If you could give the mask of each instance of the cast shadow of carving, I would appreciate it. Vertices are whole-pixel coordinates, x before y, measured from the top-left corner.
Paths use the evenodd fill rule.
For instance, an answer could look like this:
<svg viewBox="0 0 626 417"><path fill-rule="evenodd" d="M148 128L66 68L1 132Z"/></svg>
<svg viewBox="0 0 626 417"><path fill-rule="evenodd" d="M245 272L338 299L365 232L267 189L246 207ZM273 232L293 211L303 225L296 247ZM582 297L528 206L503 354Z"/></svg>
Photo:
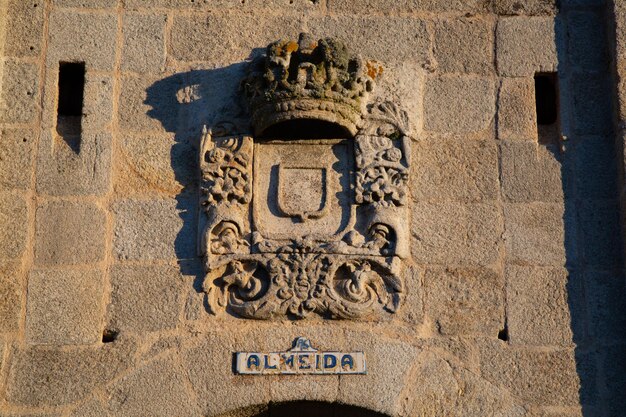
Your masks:
<svg viewBox="0 0 626 417"><path fill-rule="evenodd" d="M566 261L565 266L569 275L566 286L577 373L580 381L579 399L583 416L622 415L626 409L626 291L624 275L623 242L620 221L618 167L621 159L620 152L615 145L615 134L611 118L613 104L610 77L610 60L606 39L597 39L596 47L605 50L604 62L597 62L598 68L604 67L600 82L592 72L573 65L567 44L572 27L564 29L558 20L566 21L570 9L562 5L556 23L559 80L564 133L568 135L566 143L547 146L560 163L564 204L564 238Z"/></svg>
<svg viewBox="0 0 626 417"><path fill-rule="evenodd" d="M170 152L170 163L176 180L183 188L175 197L177 203L176 208L184 224L175 239L175 252L182 274L194 277L193 287L196 292L201 293L204 274L201 256L197 254L198 226L198 162L197 157L203 126L210 128L222 122L236 120L241 116L242 108L239 102L239 85L249 61L245 61L220 68L207 70L201 69L175 74L157 81L146 90L145 104L152 108L147 112L149 116L159 121L166 131L174 134L174 143ZM254 49L249 60L261 53L263 49Z"/></svg>

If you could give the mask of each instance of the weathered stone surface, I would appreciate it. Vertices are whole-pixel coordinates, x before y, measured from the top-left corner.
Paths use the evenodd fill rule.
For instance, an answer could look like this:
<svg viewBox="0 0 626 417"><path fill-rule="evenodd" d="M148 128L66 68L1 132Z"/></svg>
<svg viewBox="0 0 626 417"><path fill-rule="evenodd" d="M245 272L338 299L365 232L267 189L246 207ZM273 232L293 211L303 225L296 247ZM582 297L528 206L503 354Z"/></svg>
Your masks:
<svg viewBox="0 0 626 417"><path fill-rule="evenodd" d="M613 12L615 17L614 21L615 25L615 52L617 57L623 59L626 52L626 7L623 3L617 2L612 3Z"/></svg>
<svg viewBox="0 0 626 417"><path fill-rule="evenodd" d="M574 11L568 14L568 54L573 64L589 70L602 70L606 68L609 61L609 57L606 45L606 31L605 18L601 13L585 12L578 12Z"/></svg>
<svg viewBox="0 0 626 417"><path fill-rule="evenodd" d="M62 414L57 412L48 412L44 411L40 412L35 411L33 412L29 412L25 413L21 412L9 412L5 414L4 412L2 415L4 417L62 417Z"/></svg>
<svg viewBox="0 0 626 417"><path fill-rule="evenodd" d="M415 62L425 65L433 63L429 50L430 42L426 23L422 18L408 17L376 17L354 16L326 16L322 17L312 17L306 22L317 37L334 37L344 42L351 51L358 51L364 58L378 60L384 63ZM376 32L376 36L371 35ZM390 48L392 44L396 46Z"/></svg>
<svg viewBox="0 0 626 417"><path fill-rule="evenodd" d="M395 103L407 112L408 121L412 129L422 125L423 113L422 105L424 85L424 78L425 72L419 63L408 61L394 63L384 62L384 75L377 80L377 85L372 93L370 101L380 100Z"/></svg>
<svg viewBox="0 0 626 417"><path fill-rule="evenodd" d="M623 296L626 289L623 277L619 274L609 272L595 271L584 272L584 285L587 303L588 320L588 328L589 336L595 340L605 340L610 343L626 339L626 335L620 330L626 325L626 301Z"/></svg>
<svg viewBox="0 0 626 417"><path fill-rule="evenodd" d="M122 57L122 70L146 73L153 73L163 71L165 63L165 34L166 16L161 14L142 14L130 13L125 15L123 32L124 34L124 41Z"/></svg>
<svg viewBox="0 0 626 417"><path fill-rule="evenodd" d="M4 46L4 55L10 57L24 57L40 55L43 38L44 2L36 1L32 2L20 0L12 0L8 2L8 12L9 16L6 35L7 41Z"/></svg>
<svg viewBox="0 0 626 417"><path fill-rule="evenodd" d="M587 199L616 199L618 186L617 183L618 176L617 171L618 163L616 159L615 145L613 138L593 137L577 141L571 151L574 155L576 171L575 182L577 195Z"/></svg>
<svg viewBox="0 0 626 417"><path fill-rule="evenodd" d="M533 142L537 141L537 127L534 80L530 77L524 78L504 78L501 82L498 99L498 112L497 116L498 132L498 138L504 140L520 140Z"/></svg>
<svg viewBox="0 0 626 417"><path fill-rule="evenodd" d="M85 71L85 80L83 98L82 116L80 121L81 129L81 141L85 142L86 133L110 133L110 126L113 114L113 78L109 75L94 71L87 65ZM57 111L59 64L49 66L47 73L44 90L44 105L41 124L44 129L52 129L54 135L58 136L58 115ZM49 131L44 131L43 135L49 135Z"/></svg>
<svg viewBox="0 0 626 417"><path fill-rule="evenodd" d="M421 339L417 339L417 346L440 356L441 358L460 363L469 370L478 372L479 368L478 353L478 349L472 336L465 337L453 336L443 336L439 337L428 337Z"/></svg>
<svg viewBox="0 0 626 417"><path fill-rule="evenodd" d="M557 51L558 36L561 36L560 20L549 17L512 17L499 20L496 32L496 47L497 67L500 75L514 77L531 76L538 72L551 72L556 71L558 62Z"/></svg>
<svg viewBox="0 0 626 417"><path fill-rule="evenodd" d="M426 352L419 357L417 366L413 374L418 375L421 383L409 385L406 391L407 401L407 408L402 415L419 416L444 415L457 415L470 416L486 414L491 415L504 415L514 417L526 416L525 410L511 394L480 377L478 372L470 371L456 361L440 356L432 352Z"/></svg>
<svg viewBox="0 0 626 417"><path fill-rule="evenodd" d="M88 71L85 76L85 84L83 108L83 112L81 124L81 133L102 132L110 133L110 125L113 115L113 86L114 82L112 76L97 74Z"/></svg>
<svg viewBox="0 0 626 417"><path fill-rule="evenodd" d="M583 258L585 265L607 269L613 268L621 264L623 257L621 247L622 243L621 234L615 232L619 227L619 209L616 201L599 200L597 201L584 201L580 206L580 210L579 214L581 221L581 242L583 254Z"/></svg>
<svg viewBox="0 0 626 417"><path fill-rule="evenodd" d="M583 417L584 415L582 410L580 406L560 407L553 407L527 406L523 415L525 417ZM589 407L584 407L585 413L589 413L592 415L599 412L594 409L590 409Z"/></svg>
<svg viewBox="0 0 626 417"><path fill-rule="evenodd" d="M502 189L505 200L512 202L530 202L534 201L549 202L558 202L563 200L564 196L571 197L571 178L569 166L564 163L562 155L556 155L552 150L532 142L504 142L500 144L501 153Z"/></svg>
<svg viewBox="0 0 626 417"><path fill-rule="evenodd" d="M114 204L113 209L116 216L114 234L114 252L117 259L168 260L179 258L191 258L196 256L196 213L197 207L194 200L181 199L177 202L173 199L158 199L154 200L121 200Z"/></svg>
<svg viewBox="0 0 626 417"><path fill-rule="evenodd" d="M6 128L0 130L0 189L26 189L30 188L33 162L33 151L35 139L35 135L32 130L24 129L14 129Z"/></svg>
<svg viewBox="0 0 626 417"><path fill-rule="evenodd" d="M119 340L119 342L90 347L68 347L64 348L39 346L14 349L6 386L6 400L12 404L35 407L56 406L74 403L85 397L96 388L103 386L123 371L133 364L133 354L136 348L132 342Z"/></svg>
<svg viewBox="0 0 626 417"><path fill-rule="evenodd" d="M28 343L35 344L66 345L79 345L94 344L101 341L102 333L101 325L103 313L104 285L102 272L90 270L85 271L75 270L33 270L28 277L27 307L26 320L26 339Z"/></svg>
<svg viewBox="0 0 626 417"><path fill-rule="evenodd" d="M510 342L516 345L559 346L572 346L573 310L584 310L584 306L575 305L583 300L576 298L582 294L575 294L574 285L566 269L561 269L511 266L506 268L507 302L507 320ZM579 320L584 318L580 313L574 317Z"/></svg>
<svg viewBox="0 0 626 417"><path fill-rule="evenodd" d="M123 195L132 194L165 194L169 195L181 192L185 187L192 188L196 180L197 166L195 162L195 150L189 141L177 142L169 135L154 134L147 136L143 135L139 136L125 135L119 139L120 146L118 150L114 188L119 193Z"/></svg>
<svg viewBox="0 0 626 417"><path fill-rule="evenodd" d="M0 229L0 260L5 260L16 259L22 256L26 248L27 235L28 231L28 217L27 204L25 198L21 195L17 193L1 192L0 197Z"/></svg>
<svg viewBox="0 0 626 417"><path fill-rule="evenodd" d="M243 1L239 0L196 0L192 1L186 0L152 0L149 4L144 0L127 0L125 3L127 7L138 8L144 8L161 7L171 9L189 9L204 10L227 9L236 9L240 11L246 11L251 10L267 12L273 10L278 10L283 13L291 11L314 11L322 9L323 5L322 1L318 0L247 0Z"/></svg>
<svg viewBox="0 0 626 417"><path fill-rule="evenodd" d="M463 133L481 131L487 129L494 119L495 103L496 99L495 94L494 81L489 78L484 78L453 76L435 76L426 78L424 102L424 130L445 133Z"/></svg>
<svg viewBox="0 0 626 417"><path fill-rule="evenodd" d="M72 7L95 8L114 8L117 4L117 0L53 0L53 4L60 7Z"/></svg>
<svg viewBox="0 0 626 417"><path fill-rule="evenodd" d="M176 131L178 127L178 113L180 104L177 94L182 86L182 80L177 77L168 82L167 88L163 88L162 81L158 90L151 89L152 94L148 97L148 89L159 80L159 77L143 75L129 75L122 78L121 85L122 85L118 113L120 126L124 131L138 132L163 131L164 126L168 131ZM157 102L162 108L156 110L159 114L164 116L160 119L150 117L156 109L148 103Z"/></svg>
<svg viewBox="0 0 626 417"><path fill-rule="evenodd" d="M225 363L223 358L232 358L232 353L238 351L260 351L266 349L267 340L257 333L246 338L244 334L239 333L228 336L225 332L211 332L196 338L195 344L182 355L184 367L187 371L187 376L204 415L215 415L257 404L266 404L271 400L270 385L270 378L251 378L244 376L233 375L231 362ZM229 386L229 396L220 395L224 386ZM285 346L281 346L278 350L284 350Z"/></svg>
<svg viewBox="0 0 626 417"><path fill-rule="evenodd" d="M16 333L19 329L19 325L22 315L22 301L23 283L24 275L21 267L18 262L0 262L0 333ZM0 358L2 358L1 348L4 346L0 338Z"/></svg>
<svg viewBox="0 0 626 417"><path fill-rule="evenodd" d="M569 87L571 91L571 95L573 102L573 123L575 128L575 132L582 135L606 134L612 131L611 83L607 75L603 74L583 73L576 73L571 78Z"/></svg>
<svg viewBox="0 0 626 417"><path fill-rule="evenodd" d="M200 320L203 316L206 311L204 304L205 294L203 293L198 293L195 289L191 289L193 290L188 291L187 296L185 303L184 314L184 319L188 321Z"/></svg>
<svg viewBox="0 0 626 417"><path fill-rule="evenodd" d="M178 60L187 61L205 60L223 63L234 62L246 58L252 49L261 47L277 39L296 38L298 33L304 29L304 23L300 19L270 16L259 19L258 15L240 12L218 14L188 18L174 18L170 54ZM391 18L342 16L320 17L313 15L308 19L308 26L315 29L312 34L318 37L335 37L346 43L350 49L357 50L365 57L388 62L412 60L422 63L429 61L428 54L429 39L424 21L416 18L398 17ZM233 37L226 40L219 34L235 31L237 27L246 27L253 31L245 37ZM391 40L401 48L388 48ZM373 32L377 32L378 36L369 36Z"/></svg>
<svg viewBox="0 0 626 417"><path fill-rule="evenodd" d="M411 222L412 228L411 233L413 238L411 244L413 259L419 263L449 265L490 265L500 256L503 222L496 206L488 204L428 203L415 203Z"/></svg>
<svg viewBox="0 0 626 417"><path fill-rule="evenodd" d="M437 141L420 141L414 144L413 157L414 176L412 182L411 194L417 201L476 201L495 200L499 194L498 173L498 162L497 147L493 142L484 140L441 140Z"/></svg>
<svg viewBox="0 0 626 417"><path fill-rule="evenodd" d="M52 67L57 67L60 61L68 62L80 61L86 62L89 70L113 70L115 59L115 52L117 25L117 16L110 14L80 12L65 10L57 10L50 13L50 26L47 64ZM82 36L75 36L78 32Z"/></svg>
<svg viewBox="0 0 626 417"><path fill-rule="evenodd" d="M196 416L200 414L194 403L195 401L194 394L187 388L188 384L184 369L174 359L168 358L152 362L127 376L115 382L108 390L108 412L116 416L136 416L140 415L161 416Z"/></svg>
<svg viewBox="0 0 626 417"><path fill-rule="evenodd" d="M389 415L397 415L401 408L403 385L402 381L410 375L414 364L422 351L409 344L401 341L373 337L365 332L353 331L346 331L344 346L345 351L365 350L368 360L368 374L360 378L350 377L340 377L339 382L339 389L337 397L338 402L357 405Z"/></svg>
<svg viewBox="0 0 626 417"><path fill-rule="evenodd" d="M132 266L116 265L111 272L111 299L108 309L108 327L124 332L148 332L175 328L178 323L184 303L183 290L184 281L177 267L165 266Z"/></svg>
<svg viewBox="0 0 626 417"><path fill-rule="evenodd" d="M171 336L166 333L163 335L156 339L150 346L148 350L143 352L143 358L146 359L158 356L156 355L162 356L166 352L177 352L181 350L184 345L185 337L176 335Z"/></svg>
<svg viewBox="0 0 626 417"><path fill-rule="evenodd" d="M4 68L2 82L3 80L2 90L0 96L0 123L34 123L38 106L39 97L38 90L38 75L39 67L35 64L6 59L3 64Z"/></svg>
<svg viewBox="0 0 626 417"><path fill-rule="evenodd" d="M306 384L298 380L299 376L292 376L286 375L278 378L271 384L270 393L272 400L277 402L290 401L297 401L303 398L311 398L312 401L318 400L327 402L336 400L339 387L339 377L329 377L326 375L311 375L306 377Z"/></svg>
<svg viewBox="0 0 626 417"><path fill-rule="evenodd" d="M452 20L440 20L435 23L434 41L434 54L438 71L445 73L475 73L485 75L492 73L494 68L493 50L494 52L493 30L490 22L483 19L465 18Z"/></svg>
<svg viewBox="0 0 626 417"><path fill-rule="evenodd" d="M408 13L424 11L440 12L479 13L488 11L488 4L480 0L451 0L447 1L431 0L329 0L328 4L331 11L342 13L356 13L360 14L375 13Z"/></svg>
<svg viewBox="0 0 626 417"><path fill-rule="evenodd" d="M303 24L300 19L283 16L261 16L247 12L227 13L191 16L176 16L173 20L171 32L171 41L168 45L168 53L175 59L182 61L208 61L223 64L240 61L247 58L254 48L261 48L271 42L281 38L295 38L303 28ZM222 36L226 33L236 33L242 28L246 28L247 36Z"/></svg>
<svg viewBox="0 0 626 417"><path fill-rule="evenodd" d="M576 365L573 350L560 350L548 351L519 349L508 347L504 342L496 341L484 341L480 343L481 367L482 376L493 384L507 390L527 404L547 406L574 406L578 404L579 378L576 372Z"/></svg>
<svg viewBox="0 0 626 417"><path fill-rule="evenodd" d="M504 321L504 280L501 274L489 269L481 268L427 268L424 276L425 296L425 314L434 321L439 332L444 335L478 334L495 337L502 328Z"/></svg>
<svg viewBox="0 0 626 417"><path fill-rule="evenodd" d="M527 204L505 204L504 208L505 218L505 234L507 259L512 263L524 265L563 266L566 260L566 249L564 245L564 208L562 204L556 203L529 203Z"/></svg>
<svg viewBox="0 0 626 417"><path fill-rule="evenodd" d="M80 405L68 414L69 417L99 417L107 415L107 411L101 400L95 397Z"/></svg>
<svg viewBox="0 0 626 417"><path fill-rule="evenodd" d="M556 0L527 0L523 1L515 0L495 0L493 4L494 10L497 14L504 15L554 15L558 12Z"/></svg>
<svg viewBox="0 0 626 417"><path fill-rule="evenodd" d="M617 109L617 113L620 120L626 120L626 59L619 59L616 64L616 78L617 91L616 96L617 100L616 105ZM626 41L624 43L626 46ZM626 33L626 29L624 32Z"/></svg>
<svg viewBox="0 0 626 417"><path fill-rule="evenodd" d="M149 130L175 132L177 136L176 140L181 142L187 140L196 146L204 124L210 127L219 122L231 121L231 117L238 118L243 110L240 105L241 97L241 82L250 66L248 62L239 62L222 68L208 69L212 67L196 64L189 64L192 70L165 77L156 77L144 74L140 77L123 78L122 96L119 115L121 126L127 131L146 133Z"/></svg>
<svg viewBox="0 0 626 417"><path fill-rule="evenodd" d="M424 320L424 296L423 271L417 267L408 267L405 272L405 297L403 301L403 306L397 314L399 319L411 324L416 325L422 324Z"/></svg>
<svg viewBox="0 0 626 417"><path fill-rule="evenodd" d="M600 372L601 364L598 360L600 358L599 351L604 348L593 348L584 353L577 352L575 356L577 364L577 372L579 376L581 385L579 393L580 397L581 408L590 412L596 411L595 407L601 406L601 401L598 383L598 373Z"/></svg>
<svg viewBox="0 0 626 417"><path fill-rule="evenodd" d="M38 206L36 215L35 262L38 266L52 265L85 264L103 261L105 254L105 216L103 211L92 203L68 201L52 201Z"/></svg>
<svg viewBox="0 0 626 417"><path fill-rule="evenodd" d="M626 408L626 398L622 394L626 388L626 378L624 378L626 371L626 345L622 344L610 346L605 348L606 355L602 362L601 366L606 374L606 384L611 387L604 399L604 404L608 404L609 414L618 415Z"/></svg>
<svg viewBox="0 0 626 417"><path fill-rule="evenodd" d="M60 137L49 131L42 131L38 155L37 168L37 189L40 193L58 196L93 195L101 195L107 192L110 186L112 149L111 150L112 138L111 133L85 133L81 134L80 150L78 154Z"/></svg>

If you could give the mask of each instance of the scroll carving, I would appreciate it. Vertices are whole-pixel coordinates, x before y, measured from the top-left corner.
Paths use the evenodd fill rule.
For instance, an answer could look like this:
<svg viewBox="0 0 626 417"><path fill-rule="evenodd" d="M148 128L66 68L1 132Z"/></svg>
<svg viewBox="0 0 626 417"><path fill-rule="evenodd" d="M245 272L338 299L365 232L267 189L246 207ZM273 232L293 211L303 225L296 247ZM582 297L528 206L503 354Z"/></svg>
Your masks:
<svg viewBox="0 0 626 417"><path fill-rule="evenodd" d="M372 105L357 136L355 149L357 169L356 180L356 203L366 203L384 207L405 206L407 198L408 168L410 155L408 151L409 144L408 127L408 119L405 113L392 103L384 102Z"/></svg>

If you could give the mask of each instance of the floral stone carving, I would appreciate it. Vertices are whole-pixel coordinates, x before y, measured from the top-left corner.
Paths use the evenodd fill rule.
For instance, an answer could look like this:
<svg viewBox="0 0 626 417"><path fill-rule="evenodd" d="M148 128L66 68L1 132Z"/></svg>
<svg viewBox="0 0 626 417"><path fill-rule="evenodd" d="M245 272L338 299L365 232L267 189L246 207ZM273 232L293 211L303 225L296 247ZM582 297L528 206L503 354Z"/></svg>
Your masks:
<svg viewBox="0 0 626 417"><path fill-rule="evenodd" d="M201 249L207 271L203 286L211 313L229 312L244 318L265 319L317 315L328 318L351 319L365 318L384 312L396 312L404 297L403 261L408 255L408 189L411 142L407 115L394 104L387 102L367 103L368 95L382 71L381 65L350 55L342 44L332 39L313 40L302 34L299 41L280 41L270 45L265 56L253 64L251 72L243 82L243 89L248 100L255 134L264 138L256 141L251 134L214 135L208 130L204 131L200 149ZM333 137L298 139L268 135L280 123L303 120L331 123L344 134Z"/></svg>

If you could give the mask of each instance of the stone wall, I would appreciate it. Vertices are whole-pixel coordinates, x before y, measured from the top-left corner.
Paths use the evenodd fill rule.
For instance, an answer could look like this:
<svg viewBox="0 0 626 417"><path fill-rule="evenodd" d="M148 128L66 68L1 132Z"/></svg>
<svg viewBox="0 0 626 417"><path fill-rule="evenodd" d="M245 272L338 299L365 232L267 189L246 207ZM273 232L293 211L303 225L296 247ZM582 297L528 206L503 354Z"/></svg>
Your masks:
<svg viewBox="0 0 626 417"><path fill-rule="evenodd" d="M0 416L141 416L256 415L272 403L303 400L355 405L389 415L615 416L626 413L626 306L620 207L624 207L623 126L626 10L602 0L562 0L560 9L548 0L0 0ZM202 290L203 265L197 253L198 185L196 160L202 128L230 114L247 62L275 39L294 38L302 31L342 40L353 50L386 66L375 95L401 103L415 128L411 182L411 261L406 276L407 297L398 314L373 321L302 320L256 321L208 314ZM233 351L283 351L298 336L306 336L321 350L366 351L369 375L250 377L232 375ZM57 103L59 62L86 62L81 144L58 133ZM560 131L538 126L535 107L535 74L558 72Z"/></svg>

